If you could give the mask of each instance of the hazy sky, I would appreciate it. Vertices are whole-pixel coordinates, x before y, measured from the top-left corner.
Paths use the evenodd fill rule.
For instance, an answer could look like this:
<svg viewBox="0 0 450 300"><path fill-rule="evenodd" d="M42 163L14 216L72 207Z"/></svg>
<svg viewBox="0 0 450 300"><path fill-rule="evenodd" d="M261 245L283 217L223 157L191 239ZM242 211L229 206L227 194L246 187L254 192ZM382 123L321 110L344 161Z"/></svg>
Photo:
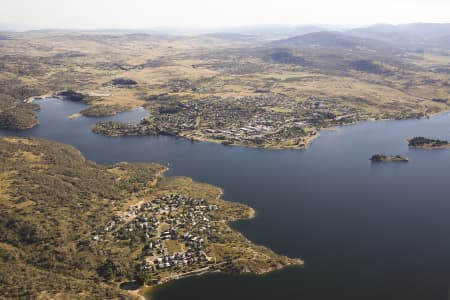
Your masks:
<svg viewBox="0 0 450 300"><path fill-rule="evenodd" d="M161 26L194 27L228 27L244 25L263 24L348 24L362 25L377 23L442 22L450 22L450 0L376 0L372 1L360 0L269 0L155 0L0 0L0 23L10 23L19 24L42 28L148 28Z"/></svg>

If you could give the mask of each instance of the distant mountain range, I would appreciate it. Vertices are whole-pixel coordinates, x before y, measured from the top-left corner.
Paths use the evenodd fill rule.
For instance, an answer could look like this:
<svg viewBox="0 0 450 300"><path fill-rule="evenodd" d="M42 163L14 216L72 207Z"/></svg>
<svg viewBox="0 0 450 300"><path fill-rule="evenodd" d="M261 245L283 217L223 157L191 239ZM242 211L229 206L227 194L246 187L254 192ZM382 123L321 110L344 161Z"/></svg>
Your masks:
<svg viewBox="0 0 450 300"><path fill-rule="evenodd" d="M330 31L321 31L306 34L285 39L278 40L271 43L272 46L281 47L293 47L306 46L326 48L358 49L361 48L371 48L375 49L380 48L389 48L389 44L385 42L368 38L362 38L338 32Z"/></svg>
<svg viewBox="0 0 450 300"><path fill-rule="evenodd" d="M423 48L437 48L450 50L450 23L412 23L399 25L379 24L366 27L354 27L335 25L259 25L228 28L217 28L216 30L196 28L163 27L147 29L111 29L79 30L77 31L102 33L127 34L143 33L155 35L199 35L226 40L239 40L244 41L260 40L272 41L272 46L289 47L309 46L350 49L356 49L361 47L372 48L385 48L392 47L416 50ZM0 32L31 30L23 25L0 23ZM57 31L64 32L74 32L78 30L38 29L33 32L40 32Z"/></svg>
<svg viewBox="0 0 450 300"><path fill-rule="evenodd" d="M445 47L450 50L450 23L444 23L440 24L434 23L414 23L412 24L394 25L380 24L362 28L357 28L346 31L347 34L358 37L365 38L369 38L388 42L397 45L407 47L417 47L430 46Z"/></svg>
<svg viewBox="0 0 450 300"><path fill-rule="evenodd" d="M438 39L450 35L450 23L444 23L440 24L436 23L414 23L412 24L395 25L381 24L375 25L363 28L357 28L346 31L349 34L365 38L371 38L393 42L396 41L404 41L411 40L420 41L418 40L426 41Z"/></svg>
<svg viewBox="0 0 450 300"><path fill-rule="evenodd" d="M247 35L264 36L272 40L271 46L288 47L313 46L317 47L330 48L355 49L361 48L376 49L403 48L411 50L417 50L421 48L433 48L450 49L450 23L414 23L400 25L378 24L367 27L349 28L330 25L324 26L283 26L283 25L243 27L229 29L213 34L220 39L220 34L229 39L233 34L239 34L241 39L243 34Z"/></svg>

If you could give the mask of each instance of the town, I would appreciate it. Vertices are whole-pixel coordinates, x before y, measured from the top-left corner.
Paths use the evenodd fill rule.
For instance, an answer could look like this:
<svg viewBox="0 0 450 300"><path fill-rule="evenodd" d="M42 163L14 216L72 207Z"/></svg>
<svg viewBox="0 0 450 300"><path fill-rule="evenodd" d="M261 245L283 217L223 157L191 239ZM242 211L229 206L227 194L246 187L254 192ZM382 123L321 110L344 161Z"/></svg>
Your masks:
<svg viewBox="0 0 450 300"><path fill-rule="evenodd" d="M93 241L113 240L117 242L127 240L137 239L144 244L141 255L142 261L140 269L152 277L151 283L158 283L166 281L173 276L175 271L176 276L183 276L177 273L190 273L199 269L204 270L209 269L208 264L216 263L215 258L210 256L211 248L207 245L212 241L217 240L220 234L215 223L220 221L212 213L219 209L218 205L208 203L205 199L196 199L178 194L171 194L157 197L151 201L130 207L127 211L114 216L103 230L94 234Z"/></svg>
<svg viewBox="0 0 450 300"><path fill-rule="evenodd" d="M116 136L117 135L152 135L156 134L178 136L193 140L218 142L227 145L238 145L265 148L305 148L311 140L318 136L317 131L324 128L353 123L368 117L357 110L346 106L335 99L327 98L320 98L312 96L302 101L297 101L287 96L279 94L268 93L255 96L248 96L237 98L226 98L213 96L197 101L177 102L161 105L151 111L151 115L137 124L130 124L115 122L100 122L94 127L93 131L99 134Z"/></svg>
<svg viewBox="0 0 450 300"><path fill-rule="evenodd" d="M222 190L207 185L195 183L185 178L175 178L173 179L161 179L160 186L169 184L170 189L161 189L156 195L149 192L139 193L129 205L118 210L104 226L97 227L92 234L92 239L101 249L129 249L134 254L124 261L121 257L113 257L105 263L106 268L116 269L121 262L133 267L135 281L150 286L189 276L218 272L263 274L271 270L275 270L294 265L302 266L304 261L277 255L269 249L254 245L242 235L229 227L228 222L251 218L256 214L252 209L242 204L221 200ZM99 274L108 280L112 278L107 273L100 270ZM183 191L171 188L175 185Z"/></svg>

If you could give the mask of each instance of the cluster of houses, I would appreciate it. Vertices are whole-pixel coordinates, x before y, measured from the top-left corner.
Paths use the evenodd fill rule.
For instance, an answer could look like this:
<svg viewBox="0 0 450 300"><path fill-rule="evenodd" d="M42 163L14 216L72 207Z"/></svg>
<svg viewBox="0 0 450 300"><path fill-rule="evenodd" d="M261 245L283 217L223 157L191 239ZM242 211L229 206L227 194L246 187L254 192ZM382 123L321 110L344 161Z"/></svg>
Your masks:
<svg viewBox="0 0 450 300"><path fill-rule="evenodd" d="M336 99L322 98L312 96L305 100L298 101L285 95L270 93L266 93L255 96L248 96L236 98L226 98L213 96L198 100L185 103L173 103L168 106L161 107L148 118L136 125L127 124L123 125L112 122L98 124L93 130L98 133L110 135L147 135L158 134L187 136L196 139L221 140L225 143L252 144L278 144L288 141L298 143L316 133L311 129L318 129L352 123L360 119L359 112L352 108L346 106Z"/></svg>
<svg viewBox="0 0 450 300"><path fill-rule="evenodd" d="M155 259L151 262L143 265L145 269L149 270L153 270L157 269L158 270L170 268L174 269L175 268L179 268L190 265L202 263L206 263L209 261L208 258L204 252L200 250L195 251L190 249L184 252L180 252L168 255L160 256Z"/></svg>
<svg viewBox="0 0 450 300"><path fill-rule="evenodd" d="M158 127L173 132L181 132L192 131L194 137L233 141L237 142L252 143L259 140L270 143L279 143L286 139L297 138L310 134L310 132L305 132L304 128L312 127L319 128L350 123L357 115L357 111L344 105L335 99L322 99L313 96L303 101L297 101L284 95L268 93L260 95L235 98L209 97L201 100L181 104L170 113L159 113L152 117L151 123Z"/></svg>
<svg viewBox="0 0 450 300"><path fill-rule="evenodd" d="M157 133L152 127L141 124L134 124L112 121L107 121L105 122L99 122L91 129L94 133L107 136L116 136L137 135L156 135Z"/></svg>
<svg viewBox="0 0 450 300"><path fill-rule="evenodd" d="M94 240L99 241L109 239L115 241L137 239L144 244L142 255L146 262L140 269L155 271L166 269L171 269L207 263L209 259L204 250L204 246L214 229L211 223L214 217L210 213L219 209L217 205L208 203L206 199L198 199L178 194L171 194L157 197L151 201L141 202L141 204L132 206L126 211L113 217L111 221L99 232L92 236Z"/></svg>
<svg viewBox="0 0 450 300"><path fill-rule="evenodd" d="M320 99L316 97L311 97L304 101L296 101L283 95L273 94L265 94L263 95L233 99L224 99L213 97L209 100L204 100L186 104L184 109L169 118L172 122L172 126L178 127L182 130L196 130L192 136L201 139L213 139L248 144L260 144L265 143L278 144L291 139L298 140L315 134L314 130L305 130L309 128L320 128L344 124L353 122L357 116L357 111L343 105L335 99ZM194 113L196 117L195 125L192 121Z"/></svg>

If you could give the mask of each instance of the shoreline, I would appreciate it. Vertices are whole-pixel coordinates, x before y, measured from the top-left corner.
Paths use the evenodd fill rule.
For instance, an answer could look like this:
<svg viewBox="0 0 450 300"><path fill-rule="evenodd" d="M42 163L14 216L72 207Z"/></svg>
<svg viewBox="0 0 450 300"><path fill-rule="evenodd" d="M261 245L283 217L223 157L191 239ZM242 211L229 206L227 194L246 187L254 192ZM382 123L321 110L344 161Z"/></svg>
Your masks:
<svg viewBox="0 0 450 300"><path fill-rule="evenodd" d="M168 284L177 280L181 280L189 278L198 277L202 277L216 274L220 274L233 276L242 276L246 275L260 277L258 276L263 276L270 273L283 271L284 269L291 268L301 268L305 265L303 261L298 264L292 264L281 267L275 267L270 269L265 272L255 273L248 272L236 273L238 274L228 272L224 272L220 270L210 270L198 272L190 272L193 274L187 274L180 277L171 279L156 285L151 286L145 285L135 290L129 291L128 292L133 295L139 297L140 300L153 300L153 298L148 298L145 296L151 296L152 290L158 289L163 285Z"/></svg>
<svg viewBox="0 0 450 300"><path fill-rule="evenodd" d="M101 135L113 137L124 136L145 136L143 135L152 136L169 136L184 139L193 142L207 142L232 147L242 147L252 149L273 150L277 151L288 150L307 150L313 142L321 136L321 132L325 132L327 131L334 132L338 131L340 127L351 126L357 125L366 122L393 121L421 120L447 113L450 113L450 109L437 112L431 113L421 117L413 117L397 119L379 119L371 118L363 119L345 124L335 125L328 127L320 128L316 129L315 134L306 138L301 145L277 146L259 146L255 144L248 144L238 143L224 144L222 140L218 140L194 136L190 134L179 134L171 135L154 133L152 134L113 134L105 134L95 133Z"/></svg>
<svg viewBox="0 0 450 300"><path fill-rule="evenodd" d="M360 123L367 122L412 120L417 119L428 119L431 117L446 113L450 113L450 109L440 111L429 113L425 113L425 115L421 117L413 117L397 119L393 118L381 118L383 119L369 118L363 119L346 124L334 125L329 127L317 128L314 135L306 137L304 141L296 145L280 146L275 145L273 146L259 146L255 144L233 143L229 144L225 144L220 140L191 136L192 133L184 134L182 133L174 135L168 135L155 133L146 135L162 135L185 139L194 142L208 142L233 147L241 147L253 149L276 150L307 150L314 140L320 138L322 131L338 131L339 127L356 125ZM65 98L57 95L60 92L55 92L29 98L23 101L29 103L39 100L45 100L51 98L62 100ZM113 137L122 136L141 136L141 134L101 134L101 135ZM75 119L84 116L79 112L68 116L69 119ZM435 147L413 147L419 149L439 149ZM35 126L26 129L33 128L39 124L38 122ZM444 147L440 149L446 148Z"/></svg>
<svg viewBox="0 0 450 300"><path fill-rule="evenodd" d="M43 95L31 97L24 100L23 101L23 102L28 103L32 103L35 101L51 99L53 98L62 100L63 99L61 96L57 96L57 92L55 93L48 93Z"/></svg>
<svg viewBox="0 0 450 300"><path fill-rule="evenodd" d="M450 144L446 145L438 146L427 145L421 146L409 146L410 149L427 150L442 150L450 148Z"/></svg>
<svg viewBox="0 0 450 300"><path fill-rule="evenodd" d="M279 263L269 267L257 271L248 269L243 269L235 273L234 271L228 272L220 269L219 266L232 262L233 260L229 262L225 261L201 268L184 273L178 274L174 274L164 278L158 283L154 285L143 285L134 290L125 290L130 294L140 299L138 300L146 300L145 294L146 294L150 291L170 282L191 277L200 277L219 273L232 275L233 274L237 275L252 274L256 276L260 276L269 273L282 270L291 267L304 267L304 261L299 258L288 258L288 262L284 264ZM230 230L238 234L243 234L229 226L229 225L230 223L242 220L249 220L253 219L258 215L254 208L247 206L248 208L245 216L238 218L225 221ZM166 167L157 172L152 184L152 185L156 185L159 181L170 168ZM222 188L214 186L219 191L215 199L233 203L232 201L221 199L224 193ZM143 200L140 201L132 204L128 204L131 206L141 204ZM240 203L239 201L234 203Z"/></svg>
<svg viewBox="0 0 450 300"><path fill-rule="evenodd" d="M427 140L422 143L418 145L412 145L410 144L412 140L416 138L407 138L406 141L408 144L409 149L428 150L441 150L450 148L450 143L447 141L443 141L435 139L430 139L421 137L417 137L418 140L419 138ZM435 143L440 143L437 145L433 144Z"/></svg>
<svg viewBox="0 0 450 300"><path fill-rule="evenodd" d="M319 131L315 131L317 133L305 139L303 145L281 146L276 146L270 147L262 146L262 147L255 144L244 144L238 143L224 144L223 141L205 138L201 138L183 135L174 135L174 137L182 138L190 141L197 142L208 142L225 146L232 147L241 147L253 149L274 150L306 150L314 140L320 137ZM334 127L330 127L329 130L335 130Z"/></svg>
<svg viewBox="0 0 450 300"><path fill-rule="evenodd" d="M72 120L75 119L82 117L82 114L80 113L75 113L73 114L68 116L68 118Z"/></svg>

